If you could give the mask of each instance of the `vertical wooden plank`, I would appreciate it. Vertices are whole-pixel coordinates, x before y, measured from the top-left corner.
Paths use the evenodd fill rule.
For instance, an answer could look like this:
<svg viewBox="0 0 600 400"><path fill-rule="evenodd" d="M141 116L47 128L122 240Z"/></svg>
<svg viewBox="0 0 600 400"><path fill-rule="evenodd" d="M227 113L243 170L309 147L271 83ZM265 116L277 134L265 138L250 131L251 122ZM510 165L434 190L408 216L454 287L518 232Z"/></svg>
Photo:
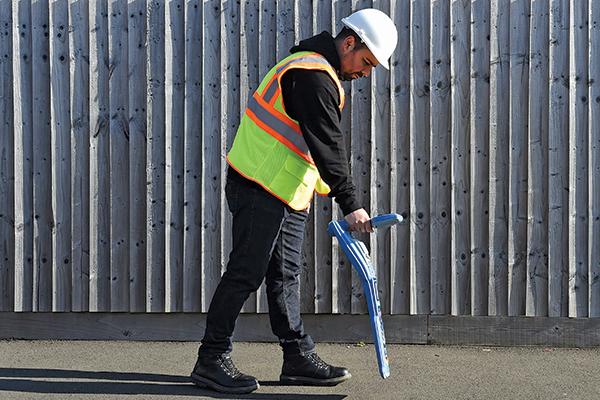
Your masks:
<svg viewBox="0 0 600 400"><path fill-rule="evenodd" d="M259 83L266 74L277 62L276 55L277 49L276 36L277 8L275 0L259 0L259 18L258 69ZM256 293L256 312L267 312L268 308L266 293L266 285L263 283Z"/></svg>
<svg viewBox="0 0 600 400"><path fill-rule="evenodd" d="M236 2L223 2L220 39L221 43L221 75L222 87L227 89L221 97L221 109L225 111L221 113L221 124L222 128L221 143L220 175L221 195L220 209L221 217L221 258L220 262L221 274L225 271L232 247L232 217L225 198L226 172L227 168L226 155L232 144L241 118L241 112L240 93L242 89L240 82L241 61L240 56L241 26L240 3Z"/></svg>
<svg viewBox="0 0 600 400"><path fill-rule="evenodd" d="M525 311L527 238L527 128L528 116L528 91L529 37L522 32L529 32L529 22L530 4L529 0L513 0L510 7L510 103L509 122L510 126L509 143L509 199L508 252L509 316L524 315Z"/></svg>
<svg viewBox="0 0 600 400"><path fill-rule="evenodd" d="M371 96L373 100L371 104L371 135L372 139L371 154L371 171L372 181L370 187L371 207L373 214L380 213L389 213L391 208L391 193L390 189L391 179L391 124L390 117L391 99L390 72L382 67L378 67L372 70ZM390 266L392 229L384 229L371 235L371 248L376 248L373 260L377 273L377 281L382 314L390 314ZM373 8L379 9L387 15L390 15L390 0L373 0Z"/></svg>
<svg viewBox="0 0 600 400"><path fill-rule="evenodd" d="M13 100L13 67L12 63L13 13L11 2L7 0L1 0L0 9L4 11L0 16L0 114L4 116L0 126L0 186L3 190L0 194L0 311L14 311L14 295L15 235L14 224L15 220L14 209L14 183L15 179L14 166Z"/></svg>
<svg viewBox="0 0 600 400"><path fill-rule="evenodd" d="M257 88L259 84L258 57L259 47L259 0L250 0L241 2L240 7L241 11L240 34L240 118L247 107L248 100ZM257 308L256 303L257 293L252 293L246 301L241 312L255 313ZM228 233L231 237L231 228Z"/></svg>
<svg viewBox="0 0 600 400"><path fill-rule="evenodd" d="M128 0L128 70L129 78L128 82L129 98L128 108L129 114L129 162L130 184L130 231L129 252L130 262L129 271L130 275L129 284L129 312L144 312L146 308L146 256L147 252L146 241L146 213L147 209L146 196L146 133L147 129L146 98L146 90L147 78L146 74L147 48L146 36L147 8L146 0Z"/></svg>
<svg viewBox="0 0 600 400"><path fill-rule="evenodd" d="M590 2L589 18L589 96L590 100L589 117L590 146L589 163L589 191L590 195L589 204L590 209L589 242L589 263L590 267L589 284L590 299L589 304L589 317L600 317L600 186L600 1Z"/></svg>
<svg viewBox="0 0 600 400"><path fill-rule="evenodd" d="M147 166L146 170L147 188L147 224L146 295L146 312L164 312L165 298L165 142L165 37L165 10L163 2L155 0L148 1L147 40L148 45L147 56ZM194 150L198 152L199 147Z"/></svg>
<svg viewBox="0 0 600 400"><path fill-rule="evenodd" d="M430 162L430 206L431 220L430 224L431 246L431 313L440 315L450 313L450 267L450 243L451 239L450 222L451 201L450 196L450 140L449 133L451 129L450 77L450 13L449 2L445 0L436 0L431 3L431 108L430 123L431 127Z"/></svg>
<svg viewBox="0 0 600 400"><path fill-rule="evenodd" d="M548 39L549 35L548 26L549 13L547 1L541 0L531 2L530 53L530 66L529 74L530 80L528 150L528 179L529 183L528 198L527 253L526 316L547 316L548 308L547 230L548 232L546 213L547 207L547 152L548 112Z"/></svg>
<svg viewBox="0 0 600 400"><path fill-rule="evenodd" d="M392 6L390 15L398 30L398 44L391 61L392 70L390 83L393 88L391 111L391 121L392 135L390 145L392 150L390 159L392 165L390 189L393 196L392 211L401 214L406 220L410 213L410 116L411 86L410 72L411 58L411 23L410 0L397 0ZM390 301L392 314L410 314L410 243L411 221L396 227L396 231L392 238L390 285L391 296Z"/></svg>
<svg viewBox="0 0 600 400"><path fill-rule="evenodd" d="M549 114L548 137L548 271L549 278L548 287L549 304L547 314L551 317L568 316L568 213L569 179L568 175L569 89L569 0L552 0L550 4L549 69Z"/></svg>
<svg viewBox="0 0 600 400"><path fill-rule="evenodd" d="M351 313L352 286L352 267L346 256L341 249L337 240L332 240L332 313ZM314 3L315 13L313 21L315 35L329 29L334 37L342 30L343 26L341 19L351 14L352 5L350 1L329 2L328 0L323 0ZM342 85L345 91L345 104L342 113L340 125L345 142L347 157L351 155L351 134L352 86L349 82L343 82ZM337 202L331 201L331 219L337 219L345 218Z"/></svg>
<svg viewBox="0 0 600 400"><path fill-rule="evenodd" d="M323 249L317 250L319 243L316 242L316 236L318 215L326 211L322 205L323 200L321 196L315 196L305 227L305 233L303 249L303 263L300 278L300 307L301 313L314 313L316 304L315 291L315 276L319 267L317 260L319 255L330 257L331 247ZM316 6L319 2L295 1L294 30L295 28L295 43L296 43L313 35L313 26L317 29L312 18L317 15L313 11L313 4Z"/></svg>
<svg viewBox="0 0 600 400"><path fill-rule="evenodd" d="M49 41L49 7L48 0L39 0L32 3L32 55L33 59L32 82L33 108L33 191L34 225L33 311L52 311L52 204L51 193L52 189L51 140L50 125L51 121L50 96Z"/></svg>
<svg viewBox="0 0 600 400"><path fill-rule="evenodd" d="M166 133L165 138L166 144L165 187L166 201L165 207L166 221L165 228L166 232L165 255L166 266L165 273L165 290L166 298L165 311L170 312L182 311L183 281L183 166L184 133L185 48L184 5L183 0L175 0L167 3L165 13L166 17L165 48L165 97Z"/></svg>
<svg viewBox="0 0 600 400"><path fill-rule="evenodd" d="M276 29L276 46L275 50L276 54L276 60L278 61L289 55L289 49L295 44L295 0L279 0L276 4L276 13L275 17Z"/></svg>
<svg viewBox="0 0 600 400"><path fill-rule="evenodd" d="M106 0L97 0L90 3L90 125L92 128L90 142L90 292L89 307L90 311L110 311L110 215L109 146L109 69L106 61L108 57L108 27L107 4Z"/></svg>
<svg viewBox="0 0 600 400"><path fill-rule="evenodd" d="M80 1L71 0L69 4L69 21L70 37L69 44L70 70L70 102L72 135L71 148L71 191L72 195L71 206L72 234L72 284L71 311L89 311L89 303L90 205L90 145L90 91L89 16L89 5Z"/></svg>
<svg viewBox="0 0 600 400"><path fill-rule="evenodd" d="M201 103L202 95L202 52L197 49L202 49L202 5L199 0L186 0L185 9L185 78L185 89L184 142L185 146L184 167L184 229L183 312L199 312L201 308L201 233L201 160L202 156L201 127L203 112Z"/></svg>
<svg viewBox="0 0 600 400"><path fill-rule="evenodd" d="M451 104L452 114L451 137L452 158L451 177L452 183L451 187L452 205L451 219L452 223L451 246L451 282L452 302L451 311L452 315L463 315L471 313L470 278L471 259L469 255L470 251L470 192L469 157L470 105L469 51L470 47L470 6L469 1L461 0L452 0L451 5L451 37L450 42L452 87Z"/></svg>
<svg viewBox="0 0 600 400"><path fill-rule="evenodd" d="M14 150L15 200L14 204L15 216L15 257L14 280L15 284L14 303L14 311L32 311L33 287L33 133L32 64L32 45L31 2L24 0L13 3L12 16L13 22L17 27L13 41L13 54L12 63L14 83L13 87L14 105Z"/></svg>
<svg viewBox="0 0 600 400"><path fill-rule="evenodd" d="M72 263L71 240L71 139L69 53L69 29L68 6L67 0L51 0L49 16L50 28L50 66L51 88L50 96L51 112L51 160L52 182L52 208L53 212L52 221L52 311L66 312L71 310L71 267Z"/></svg>
<svg viewBox="0 0 600 400"><path fill-rule="evenodd" d="M351 82L351 149L350 156L353 182L354 182L359 203L370 215L377 211L372 209L370 192L371 182L371 146L373 145L371 135L371 125L373 117L371 113L371 92L372 76L356 79ZM351 312L355 314L367 312L362 283L356 271L352 268L352 285ZM376 247L373 247L369 234L356 234L357 238L365 243L369 250L372 261L376 259ZM362 9L371 7L371 0L352 0L352 12Z"/></svg>
<svg viewBox="0 0 600 400"><path fill-rule="evenodd" d="M470 189L471 201L470 205L471 275L471 315L488 315L488 274L489 270L488 243L488 211L489 198L488 194L489 162L489 105L490 87L489 83L490 31L489 19L490 15L490 5L488 0L480 0L471 2L471 67L470 132L471 136L470 149Z"/></svg>
<svg viewBox="0 0 600 400"><path fill-rule="evenodd" d="M508 235L508 144L509 126L507 116L509 112L509 104L510 96L505 95L509 92L509 0L493 0L491 4L490 29L490 122L489 155L490 162L489 171L489 251L490 259L488 311L489 315L508 315L508 260L507 255Z"/></svg>
<svg viewBox="0 0 600 400"><path fill-rule="evenodd" d="M430 83L429 70L430 66L429 53L430 38L429 34L430 12L428 2L413 0L411 4L411 52L410 57L411 79L410 138L410 211L409 221L411 229L410 247L411 303L410 310L411 314L428 314L430 310L430 298L429 294L430 276L429 198L429 138L422 132L429 132L429 102Z"/></svg>
<svg viewBox="0 0 600 400"><path fill-rule="evenodd" d="M128 73L127 0L110 0L108 9L109 15L109 72L110 146L110 179L111 241L111 311L129 311L129 204L129 128L128 95Z"/></svg>
<svg viewBox="0 0 600 400"><path fill-rule="evenodd" d="M221 88L220 27L221 6L219 0L211 0L203 3L203 24L204 28L202 53L203 53L202 97L203 101L202 138L202 282L202 312L208 311L211 299L221 276L220 234L221 216L220 208L221 168ZM222 89L227 92L227 87Z"/></svg>
<svg viewBox="0 0 600 400"><path fill-rule="evenodd" d="M572 0L570 6L570 70L569 115L571 123L569 127L569 317L588 317L588 273L589 269L588 258L588 151L588 19L588 11L587 2Z"/></svg>

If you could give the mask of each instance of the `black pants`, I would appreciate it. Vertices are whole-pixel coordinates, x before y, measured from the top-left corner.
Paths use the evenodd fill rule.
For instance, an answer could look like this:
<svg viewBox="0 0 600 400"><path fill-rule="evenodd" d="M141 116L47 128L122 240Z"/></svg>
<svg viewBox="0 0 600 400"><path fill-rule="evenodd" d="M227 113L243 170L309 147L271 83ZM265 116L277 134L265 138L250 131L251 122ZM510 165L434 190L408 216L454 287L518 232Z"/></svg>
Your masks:
<svg viewBox="0 0 600 400"><path fill-rule="evenodd" d="M314 350L314 344L310 336L304 333L300 312L299 276L302 263L302 249L305 225L308 213L303 211L295 211L254 183L245 179L230 168L227 176L226 189L226 196L229 208L233 216L233 244L227 268L213 296L209 309L205 334L199 349L199 355L210 355L227 353L232 350L232 336L237 318L244 303L251 293L255 292L266 277L270 321L273 333L278 337L284 353L290 354Z"/></svg>

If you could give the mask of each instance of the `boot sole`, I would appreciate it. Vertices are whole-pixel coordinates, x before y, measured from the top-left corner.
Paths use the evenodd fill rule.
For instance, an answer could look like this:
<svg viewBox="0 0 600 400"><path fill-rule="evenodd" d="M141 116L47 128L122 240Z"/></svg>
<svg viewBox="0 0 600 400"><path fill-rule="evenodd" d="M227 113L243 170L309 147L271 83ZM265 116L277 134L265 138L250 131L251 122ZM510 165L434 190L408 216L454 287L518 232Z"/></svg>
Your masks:
<svg viewBox="0 0 600 400"><path fill-rule="evenodd" d="M300 385L323 386L334 386L339 384L350 379L352 374L348 374L340 377L324 379L312 378L309 377L295 376L280 375L280 382L284 384L291 385Z"/></svg>
<svg viewBox="0 0 600 400"><path fill-rule="evenodd" d="M190 376L193 383L197 386L203 388L208 388L222 393L237 394L245 394L250 393L258 389L260 385L257 383L254 385L238 387L231 387L223 386L211 380L191 372Z"/></svg>

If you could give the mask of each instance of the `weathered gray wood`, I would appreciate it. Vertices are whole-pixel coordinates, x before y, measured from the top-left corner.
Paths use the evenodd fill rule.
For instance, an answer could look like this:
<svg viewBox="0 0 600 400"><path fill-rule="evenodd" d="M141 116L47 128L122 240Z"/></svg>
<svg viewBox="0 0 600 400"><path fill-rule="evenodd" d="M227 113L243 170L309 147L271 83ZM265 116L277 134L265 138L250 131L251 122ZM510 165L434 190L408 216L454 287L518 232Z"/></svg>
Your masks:
<svg viewBox="0 0 600 400"><path fill-rule="evenodd" d="M269 70L278 62L276 55L277 43L276 45L277 15L277 2L274 0L259 0L258 19L258 54L258 66L258 77L260 83ZM267 312L268 308L265 283L263 283L256 293L256 312Z"/></svg>
<svg viewBox="0 0 600 400"><path fill-rule="evenodd" d="M241 110L240 95L242 88L240 81L240 36L239 38L241 16L240 4L236 2L228 2L223 4L220 39L221 39L221 65L225 66L221 70L222 87L226 88L221 97L221 109L225 111L221 113L222 134L221 139L221 177L220 181L221 193L225 193L227 163L226 155L232 144L245 106ZM221 195L221 202L220 206L221 214L221 274L225 271L232 246L232 216L229 210L225 196Z"/></svg>
<svg viewBox="0 0 600 400"><path fill-rule="evenodd" d="M202 100L202 54L194 50L202 47L202 3L198 0L188 0L185 5L185 47L186 51L185 64L185 104L184 141L185 145L184 166L184 212L183 305L184 312L196 312L201 310L201 235L201 150L202 146L201 137L201 123L203 116L201 98Z"/></svg>
<svg viewBox="0 0 600 400"><path fill-rule="evenodd" d="M130 235L129 170L129 123L128 100L128 25L127 0L110 0L108 9L109 15L109 67L110 153L110 168L111 252L111 311L129 311L129 249Z"/></svg>
<svg viewBox="0 0 600 400"><path fill-rule="evenodd" d="M146 70L147 48L146 36L147 24L147 7L146 0L129 0L128 7L128 70L129 78L128 82L129 98L128 108L129 114L129 166L130 192L130 230L129 253L129 311L134 312L144 312L146 308L146 256L147 252L146 241L146 213L147 209L146 196L146 134L147 128L146 97L147 79Z"/></svg>
<svg viewBox="0 0 600 400"><path fill-rule="evenodd" d="M70 104L69 33L68 0L52 0L49 5L50 41L50 63L51 89L50 93L51 115L51 131L52 211L52 311L71 311L71 278L72 254L71 231L72 227L71 218L71 127Z"/></svg>
<svg viewBox="0 0 600 400"><path fill-rule="evenodd" d="M108 55L108 31L107 4L106 0L91 1L89 10L90 32L90 125L91 129L90 146L90 254L89 311L110 311L110 217L109 146L109 115L108 111L109 91L109 71L107 63Z"/></svg>
<svg viewBox="0 0 600 400"><path fill-rule="evenodd" d="M14 263L14 311L32 311L33 285L33 154L32 73L32 51L31 2L23 0L18 2L13 2L12 17L13 23L17 25L17 29L13 30L15 36L13 42L13 67L14 135L14 174L15 178L14 195L14 230L15 234Z"/></svg>
<svg viewBox="0 0 600 400"><path fill-rule="evenodd" d="M221 12L220 1L211 0L203 3L203 58L202 92L203 106L202 135L202 258L201 266L202 270L202 311L208 311L211 299L221 277L221 206L220 180L222 175L221 170L221 91L227 88L221 88L220 27L220 18Z"/></svg>
<svg viewBox="0 0 600 400"><path fill-rule="evenodd" d="M12 64L13 54L12 50L13 30L13 10L10 0L1 0L0 7L3 11L0 17L0 115L4 115L0 123L0 185L1 189L0 194L0 311L12 311L14 307L14 298L15 232L14 228L15 216L14 204L15 192L14 150L13 101L13 69Z"/></svg>
<svg viewBox="0 0 600 400"><path fill-rule="evenodd" d="M32 3L32 68L33 125L33 187L34 233L33 282L33 298L32 302L34 311L50 311L52 307L52 202L52 178L51 139L50 126L51 122L50 97L49 32L49 9L48 0Z"/></svg>
<svg viewBox="0 0 600 400"><path fill-rule="evenodd" d="M249 96L267 71L294 43L322 30L340 31L341 18L364 6L384 9L397 23L400 41L389 73L378 67L371 78L345 84L349 97L341 120L354 173L361 200L370 213L399 212L412 221L384 233L359 236L369 247L377 270L383 313L450 313L450 264L464 253L471 273L456 281L452 295L464 295L465 315L600 316L600 297L596 286L600 276L598 168L598 4L565 0L465 1L316 0L312 2L261 0L242 2L179 0L164 3L144 0L48 0L33 2L0 0L0 51L0 108L3 119L0 159L0 231L0 310L206 312L231 247L231 219L224 196L226 156ZM303 313L365 313L362 285L335 241L324 231L329 220L343 218L337 205L328 198L316 198L308 224L301 287ZM243 311L265 312L265 291L250 298ZM449 215L451 205L465 210L460 224ZM451 261L450 232L454 232L455 253ZM451 148L448 130L452 120L454 135ZM462 181L467 189L449 191Z"/></svg>
<svg viewBox="0 0 600 400"><path fill-rule="evenodd" d="M410 313L415 314L425 314L430 312L430 296L429 292L430 276L430 245L429 224L430 218L429 201L429 136L422 133L430 131L429 94L430 90L429 67L430 62L429 43L429 32L430 6L428 2L413 0L411 6L410 36L411 40L410 65L411 73L410 142L410 212L409 217L410 229L410 297Z"/></svg>
<svg viewBox="0 0 600 400"><path fill-rule="evenodd" d="M274 32L276 37L275 46L275 54L277 61L289 55L289 49L297 42L295 39L295 0L280 0L276 2L275 17L276 30Z"/></svg>
<svg viewBox="0 0 600 400"><path fill-rule="evenodd" d="M154 340L181 341L197 341L202 338L207 314L169 313L135 314L121 313L0 313L0 339L42 339L133 340L145 341ZM373 343L367 315L305 315L303 318L306 331L318 342L362 342ZM402 343L427 344L428 316L384 316L387 343ZM274 342L276 338L271 331L267 314L243 314L238 318L233 340L240 341Z"/></svg>
<svg viewBox="0 0 600 400"><path fill-rule="evenodd" d="M549 116L548 133L548 249L548 315L552 317L568 316L568 198L568 173L569 97L569 85L568 81L569 71L569 0L554 0L550 3L549 78L549 101L548 112Z"/></svg>
<svg viewBox="0 0 600 400"><path fill-rule="evenodd" d="M530 51L529 82L530 87L529 98L528 147L528 182L527 263L526 306L526 316L548 316L548 311L547 223L546 212L548 208L547 181L547 161L548 103L549 99L548 84L548 38L549 32L548 23L549 17L547 1L536 0L531 3Z"/></svg>
<svg viewBox="0 0 600 400"><path fill-rule="evenodd" d="M72 244L71 311L89 311L90 223L90 77L89 26L89 14L88 3L83 3L79 1L72 1L69 5L69 26L70 30L69 45L70 71L70 107L72 134L70 155L71 159L71 196Z"/></svg>
<svg viewBox="0 0 600 400"><path fill-rule="evenodd" d="M449 2L444 0L439 0L431 2L431 115L430 120L431 126L430 169L430 198L431 272L431 314L446 314L450 312L450 249L451 232L450 227L450 208L451 204L450 193L450 123L451 118L450 97L451 86L450 67L450 30L449 19L450 13Z"/></svg>
<svg viewBox="0 0 600 400"><path fill-rule="evenodd" d="M509 213L508 236L508 288L509 316L525 315L527 243L527 141L528 99L529 37L520 33L529 31L530 0L518 0L510 3L510 101L509 124L510 128L509 141L509 188L508 207Z"/></svg>
<svg viewBox="0 0 600 400"><path fill-rule="evenodd" d="M471 285L471 315L488 315L489 253L488 229L489 223L488 217L489 213L489 127L490 67L489 63L490 55L489 47L490 43L490 5L488 0L472 1L471 8L471 59L470 136L470 195Z"/></svg>
<svg viewBox="0 0 600 400"><path fill-rule="evenodd" d="M103 0L90 2L90 127L92 128L90 142L90 293L89 307L90 311L110 311L110 200L109 163L109 114L108 110L109 92L109 71L107 63L108 55L108 33L107 2Z"/></svg>
<svg viewBox="0 0 600 400"><path fill-rule="evenodd" d="M185 41L184 0L168 1L165 11L165 88L166 154L165 177L166 196L165 213L166 217L165 258L165 311L170 312L182 311L183 301L183 204L184 160L182 156L184 147L184 111L185 67Z"/></svg>
<svg viewBox="0 0 600 400"><path fill-rule="evenodd" d="M600 320L596 318L500 317L444 316L426 316L392 315L384 317L387 342L407 344L520 346L589 347L600 345ZM57 340L82 339L93 340L174 341L199 341L203 336L206 314L172 313L140 314L115 313L0 313L0 339L46 339ZM304 327L317 342L372 342L367 315L304 315ZM267 315L245 315L238 318L234 335L236 341L274 342L276 338L271 333Z"/></svg>
<svg viewBox="0 0 600 400"><path fill-rule="evenodd" d="M332 240L332 312L337 313L351 313L352 286L352 267L336 240ZM319 33L325 30L331 29L331 33L335 35L342 29L343 25L340 20L352 13L351 9L352 5L349 1L329 3L327 0L321 0L314 3L315 9L313 23L315 27L315 33ZM345 91L345 103L341 119L341 128L345 141L346 156L349 160L351 154L352 130L351 112L352 108L352 87L350 83L346 82L342 85ZM337 203L333 201L332 206L332 219L340 219L344 217L343 213Z"/></svg>
<svg viewBox="0 0 600 400"><path fill-rule="evenodd" d="M490 259L488 309L488 315L508 315L508 310L508 247L508 146L509 122L506 117L509 112L509 103L510 97L506 95L509 89L509 0L495 0L491 3L490 36L490 128L489 156L490 160L489 179L489 252Z"/></svg>
<svg viewBox="0 0 600 400"><path fill-rule="evenodd" d="M391 176L390 164L391 124L390 116L391 100L390 71L380 67L372 69L371 100L371 178L370 193L371 209L373 215L391 212L392 194L390 190ZM384 229L371 235L371 248L375 250L371 256L376 270L378 289L382 313L390 314L390 270L388 265L391 255L391 238L394 233L391 229ZM373 0L373 8L378 9L388 15L390 14L390 0Z"/></svg>
<svg viewBox="0 0 600 400"><path fill-rule="evenodd" d="M588 274L589 270L588 223L588 79L588 10L587 3L573 0L570 4L570 64L569 117L570 121L569 130L569 317L584 317L588 315Z"/></svg>
<svg viewBox="0 0 600 400"><path fill-rule="evenodd" d="M248 100L257 88L259 83L258 59L257 55L259 50L259 0L251 0L240 3L240 14L241 18L240 27L240 119L247 108ZM256 293L252 293L246 301L241 312L248 312L252 313L256 312Z"/></svg>
<svg viewBox="0 0 600 400"><path fill-rule="evenodd" d="M391 7L390 14L396 25L398 32L398 46L391 59L392 68L390 82L393 92L390 113L392 131L390 145L391 154L390 161L392 167L390 185L390 190L393 196L391 212L400 213L405 219L409 218L410 212L410 165L409 161L410 153L410 103L411 97L410 82L410 17L410 1L396 2ZM396 233L392 235L390 267L390 310L392 314L410 314L410 242L411 222L408 221L396 227Z"/></svg>
<svg viewBox="0 0 600 400"><path fill-rule="evenodd" d="M367 212L374 215L376 211L371 203L370 189L375 177L371 177L371 148L374 144L371 137L372 131L372 125L371 105L373 100L371 94L372 77L356 79L351 82L351 90L348 96L351 100L350 106L351 114L351 148L350 155L352 176L356 191L358 201ZM355 314L367 312L362 283L356 272L352 267L352 283L351 312ZM373 246L370 234L357 234L356 238L364 242L369 250L371 258L375 261L377 248ZM371 0L352 0L352 11L371 7Z"/></svg>
<svg viewBox="0 0 600 400"><path fill-rule="evenodd" d="M148 15L147 40L147 77L148 81L147 98L147 165L146 169L147 191L147 237L146 274L146 311L151 312L164 312L165 300L165 200L165 137L166 133L165 116L165 37L165 7L163 2L149 1L147 8ZM193 279L199 279L198 275Z"/></svg>
<svg viewBox="0 0 600 400"><path fill-rule="evenodd" d="M450 9L451 16L450 31L451 35L450 46L452 60L451 67L452 84L451 107L452 118L451 131L451 194L452 198L451 215L452 226L451 243L451 314L456 315L463 315L471 312L471 289L470 272L471 264L470 249L470 175L469 171L470 101L469 55L470 51L470 5L468 1L458 0L451 2Z"/></svg>
<svg viewBox="0 0 600 400"><path fill-rule="evenodd" d="M589 34L589 96L590 100L589 121L590 144L589 149L589 189L590 193L589 204L590 215L589 236L589 263L590 267L589 280L589 317L600 317L600 2L596 1L589 4L590 9Z"/></svg>
<svg viewBox="0 0 600 400"><path fill-rule="evenodd" d="M429 344L463 345L534 346L569 347L583 347L598 346L600 342L600 319L585 318L575 319L566 318L530 317L484 317L486 316L472 317L431 316L429 320Z"/></svg>

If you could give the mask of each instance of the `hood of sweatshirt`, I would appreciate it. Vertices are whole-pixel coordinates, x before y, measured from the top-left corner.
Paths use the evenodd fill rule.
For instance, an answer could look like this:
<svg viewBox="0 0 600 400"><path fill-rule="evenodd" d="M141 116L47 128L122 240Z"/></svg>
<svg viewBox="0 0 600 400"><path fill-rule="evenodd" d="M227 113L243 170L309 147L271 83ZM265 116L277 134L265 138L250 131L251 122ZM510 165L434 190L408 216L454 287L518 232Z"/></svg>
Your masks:
<svg viewBox="0 0 600 400"><path fill-rule="evenodd" d="M340 59L335 44L334 39L330 33L324 30L323 32L315 36L306 39L299 42L299 44L291 48L289 52L294 53L302 51L313 51L318 53L325 57L331 66L338 72L340 68Z"/></svg>

